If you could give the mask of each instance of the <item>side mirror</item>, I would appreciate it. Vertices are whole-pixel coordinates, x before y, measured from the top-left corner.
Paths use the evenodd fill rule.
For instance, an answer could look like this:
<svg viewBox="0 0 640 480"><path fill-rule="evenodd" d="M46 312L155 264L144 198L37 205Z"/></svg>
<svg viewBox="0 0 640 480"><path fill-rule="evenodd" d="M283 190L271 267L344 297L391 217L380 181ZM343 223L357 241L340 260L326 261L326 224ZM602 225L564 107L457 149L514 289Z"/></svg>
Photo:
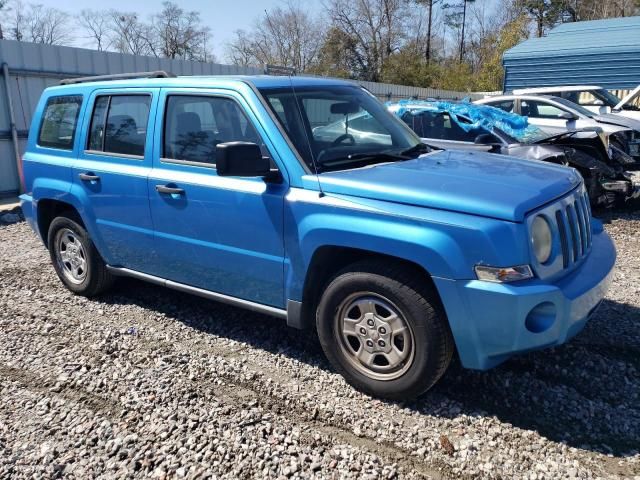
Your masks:
<svg viewBox="0 0 640 480"><path fill-rule="evenodd" d="M221 143L216 146L216 168L218 176L258 177L264 177L270 175L270 161L268 157L263 157L260 148L257 144L248 142L230 142L226 143Z"/></svg>
<svg viewBox="0 0 640 480"><path fill-rule="evenodd" d="M474 140L474 144L481 145L497 145L501 144L501 143L497 136L491 133L485 133L477 136Z"/></svg>
<svg viewBox="0 0 640 480"><path fill-rule="evenodd" d="M592 101L592 105L597 106L603 106L604 104L605 103L601 100L599 99L595 99Z"/></svg>
<svg viewBox="0 0 640 480"><path fill-rule="evenodd" d="M564 111L559 114L559 118L569 120L576 120L578 117L570 112Z"/></svg>

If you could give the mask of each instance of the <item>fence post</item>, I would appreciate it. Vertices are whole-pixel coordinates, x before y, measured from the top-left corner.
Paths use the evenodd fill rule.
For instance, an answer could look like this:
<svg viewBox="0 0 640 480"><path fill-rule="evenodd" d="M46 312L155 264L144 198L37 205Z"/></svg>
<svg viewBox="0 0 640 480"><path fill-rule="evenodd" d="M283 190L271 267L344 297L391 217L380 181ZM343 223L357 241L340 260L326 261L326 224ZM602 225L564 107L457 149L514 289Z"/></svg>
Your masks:
<svg viewBox="0 0 640 480"><path fill-rule="evenodd" d="M6 95L9 117L11 134L15 157L15 160L19 178L18 184L19 193L23 193L23 181L22 164L20 156L19 145L17 131L10 87L9 72L8 64L5 61L2 65L2 72L4 80Z"/></svg>

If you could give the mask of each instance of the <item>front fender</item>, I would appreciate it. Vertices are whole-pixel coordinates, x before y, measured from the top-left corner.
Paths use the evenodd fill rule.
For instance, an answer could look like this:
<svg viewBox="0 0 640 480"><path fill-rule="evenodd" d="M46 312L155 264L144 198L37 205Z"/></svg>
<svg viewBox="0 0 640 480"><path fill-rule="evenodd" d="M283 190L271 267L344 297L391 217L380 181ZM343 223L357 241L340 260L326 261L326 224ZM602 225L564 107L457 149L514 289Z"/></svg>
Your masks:
<svg viewBox="0 0 640 480"><path fill-rule="evenodd" d="M477 263L508 265L528 263L528 246L523 237L522 225L504 221L443 211L375 201L355 202L343 198L310 194L291 202L291 195L285 205L285 246L287 254L286 288L288 299L301 301L306 275L314 255L320 248L329 246L352 248L399 258L420 266L432 276L454 279L475 279L473 268Z"/></svg>

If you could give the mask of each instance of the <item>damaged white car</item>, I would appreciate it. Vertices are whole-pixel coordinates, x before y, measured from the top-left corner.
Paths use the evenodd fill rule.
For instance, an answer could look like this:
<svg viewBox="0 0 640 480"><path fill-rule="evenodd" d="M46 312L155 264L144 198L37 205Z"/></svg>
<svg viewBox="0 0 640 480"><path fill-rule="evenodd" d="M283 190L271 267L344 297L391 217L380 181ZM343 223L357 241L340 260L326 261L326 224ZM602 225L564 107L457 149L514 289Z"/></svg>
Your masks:
<svg viewBox="0 0 640 480"><path fill-rule="evenodd" d="M640 121L629 118L611 114L597 114L565 98L554 96L531 94L508 94L510 95L489 96L474 102L499 108L504 111L514 113L528 117L529 123L553 134L567 131L592 127L601 127L603 134L603 140L606 146L610 144L620 149L635 159L632 165L627 165L626 169L640 170Z"/></svg>
<svg viewBox="0 0 640 480"><path fill-rule="evenodd" d="M640 121L640 107L638 106L640 98L640 84L622 99L605 89L599 86L578 86L560 86L524 89L517 89L512 92L517 95L526 94L535 94L561 97L580 105L597 114L612 114L626 117Z"/></svg>

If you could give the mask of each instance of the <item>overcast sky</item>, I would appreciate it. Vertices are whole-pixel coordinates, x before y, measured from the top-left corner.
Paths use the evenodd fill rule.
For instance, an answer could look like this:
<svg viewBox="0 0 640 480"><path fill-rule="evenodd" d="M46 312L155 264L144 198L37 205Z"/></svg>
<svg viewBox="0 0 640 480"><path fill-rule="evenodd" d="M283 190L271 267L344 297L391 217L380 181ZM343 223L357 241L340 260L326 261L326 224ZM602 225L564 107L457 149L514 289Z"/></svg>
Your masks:
<svg viewBox="0 0 640 480"><path fill-rule="evenodd" d="M225 44L233 38L233 32L238 29L247 29L251 27L255 18L262 15L265 9L269 9L283 4L283 0L173 0L185 10L194 10L200 12L203 24L210 27L213 34L212 48L219 62L224 61ZM129 0L109 0L105 2L101 2L86 0L26 0L25 3L34 3L57 8L73 14L83 9L112 9L127 11L136 11L145 21L151 14L161 10L162 0L148 0L133 2ZM321 5L320 0L307 0L301 2L305 9L320 11ZM77 38L75 42L76 46L89 46L88 40Z"/></svg>

